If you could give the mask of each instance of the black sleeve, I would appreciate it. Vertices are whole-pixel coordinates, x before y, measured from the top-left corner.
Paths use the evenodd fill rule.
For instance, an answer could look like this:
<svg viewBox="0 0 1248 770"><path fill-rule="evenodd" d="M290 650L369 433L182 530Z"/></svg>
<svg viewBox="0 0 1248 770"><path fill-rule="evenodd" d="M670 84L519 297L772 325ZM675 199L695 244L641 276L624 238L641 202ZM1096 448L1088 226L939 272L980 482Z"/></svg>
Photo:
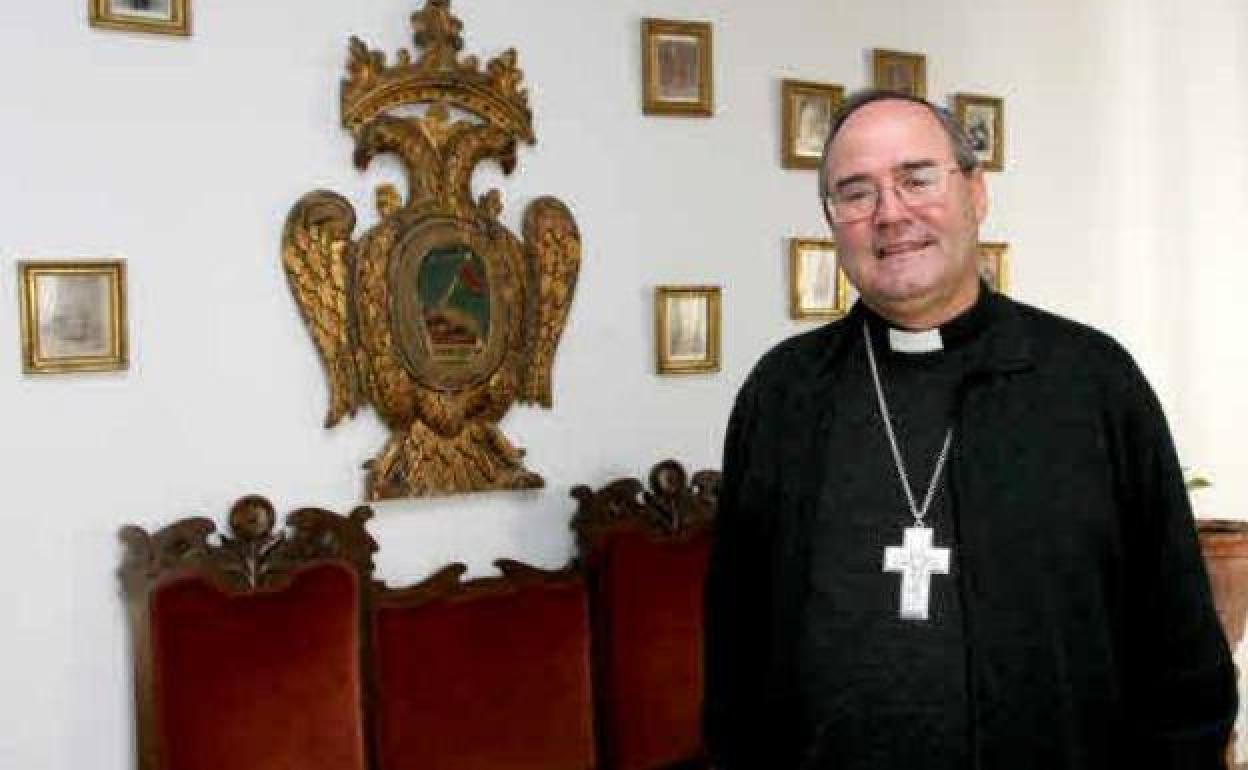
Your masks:
<svg viewBox="0 0 1248 770"><path fill-rule="evenodd" d="M1171 435L1158 399L1134 363L1127 357L1128 378L1119 390L1121 411L1118 426L1118 488L1130 534L1128 560L1132 584L1130 677L1133 691L1142 699L1133 710L1142 720L1140 755L1155 770L1222 770L1228 740L1238 707L1235 667L1215 610L1188 497Z"/></svg>
<svg viewBox="0 0 1248 770"><path fill-rule="evenodd" d="M756 470L751 468L751 454L756 448L753 436L757 422L756 388L753 375L741 389L728 424L723 455L722 482L712 541L705 596L705 669L704 736L715 767L719 770L766 768L759 737L767 657L766 644L767 548L757 502L760 498Z"/></svg>

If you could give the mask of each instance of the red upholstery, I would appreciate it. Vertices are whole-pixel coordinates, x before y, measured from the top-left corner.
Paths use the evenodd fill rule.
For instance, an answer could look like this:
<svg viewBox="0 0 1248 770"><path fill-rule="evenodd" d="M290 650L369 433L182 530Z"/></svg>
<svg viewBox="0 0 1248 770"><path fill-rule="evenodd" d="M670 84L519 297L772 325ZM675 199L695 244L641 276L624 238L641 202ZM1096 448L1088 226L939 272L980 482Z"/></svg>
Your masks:
<svg viewBox="0 0 1248 770"><path fill-rule="evenodd" d="M152 596L151 619L156 715L161 743L161 770L342 770L365 767L361 693L358 589L355 574L345 566L321 563L298 572L289 586L276 591L230 596L197 577L178 578L157 588Z"/></svg>
<svg viewBox="0 0 1248 770"><path fill-rule="evenodd" d="M379 767L386 770L586 770L595 766L589 657L589 629L584 585L579 579L528 586L490 595L464 596L405 606L379 599L375 611L374 643L378 694Z"/></svg>
<svg viewBox="0 0 1248 770"><path fill-rule="evenodd" d="M703 586L709 552L709 535L703 533L686 542L657 542L639 530L623 530L610 535L596 548L595 631L601 676L599 705L603 712L606 767L616 770L650 770L681 761L695 760L703 756L700 726L702 690Z"/></svg>

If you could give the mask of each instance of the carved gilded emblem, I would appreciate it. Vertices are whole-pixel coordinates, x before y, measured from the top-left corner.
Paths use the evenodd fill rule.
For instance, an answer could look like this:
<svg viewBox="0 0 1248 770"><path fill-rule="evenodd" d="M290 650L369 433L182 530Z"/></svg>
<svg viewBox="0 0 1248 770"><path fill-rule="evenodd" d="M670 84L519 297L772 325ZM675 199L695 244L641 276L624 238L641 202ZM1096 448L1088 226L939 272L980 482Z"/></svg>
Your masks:
<svg viewBox="0 0 1248 770"><path fill-rule="evenodd" d="M350 40L347 78L342 81L341 120L355 139L354 164L363 171L379 154L392 153L399 158L408 180L406 200L391 184L376 189L377 223L353 241L356 213L343 196L322 190L303 195L287 216L281 255L292 291L325 365L332 397L325 425L330 427L368 401L393 431L381 453L367 463L369 499L541 487L543 479L522 465L523 450L514 447L496 426L515 400L551 407L553 356L566 320L580 264L580 236L567 206L552 197L536 198L525 211L522 241L499 222L503 203L497 189L473 199L470 180L478 164L495 160L508 175L515 167L517 142L535 143L531 115L514 49L480 67L475 57L460 57L462 23L449 12L449 0L431 0L411 18L419 59L401 49L394 64L356 38Z"/></svg>

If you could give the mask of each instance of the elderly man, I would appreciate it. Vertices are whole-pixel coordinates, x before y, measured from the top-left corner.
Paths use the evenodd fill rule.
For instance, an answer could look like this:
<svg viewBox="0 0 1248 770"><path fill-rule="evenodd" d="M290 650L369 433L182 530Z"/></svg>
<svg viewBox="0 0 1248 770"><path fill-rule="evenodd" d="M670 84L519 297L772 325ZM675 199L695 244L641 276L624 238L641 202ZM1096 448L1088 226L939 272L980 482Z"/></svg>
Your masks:
<svg viewBox="0 0 1248 770"><path fill-rule="evenodd" d="M988 204L984 180L966 137L948 113L917 98L867 91L849 100L830 127L819 186L844 269L862 297L846 318L783 342L762 358L741 389L728 427L719 514L707 586L706 733L713 760L720 769L1105 770L1112 767L1202 770L1219 768L1237 703L1233 665L1215 614L1175 451L1157 399L1128 354L1103 333L994 294L977 276L977 237Z"/></svg>

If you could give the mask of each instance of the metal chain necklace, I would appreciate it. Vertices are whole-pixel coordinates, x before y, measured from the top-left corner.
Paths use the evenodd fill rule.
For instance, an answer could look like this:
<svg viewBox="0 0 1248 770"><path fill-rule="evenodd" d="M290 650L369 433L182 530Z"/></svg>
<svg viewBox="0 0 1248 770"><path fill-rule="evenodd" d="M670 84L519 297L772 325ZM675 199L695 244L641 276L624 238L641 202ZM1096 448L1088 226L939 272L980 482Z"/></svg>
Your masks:
<svg viewBox="0 0 1248 770"><path fill-rule="evenodd" d="M932 502L951 446L953 431L952 425L947 429L921 508L916 502L896 436L882 386L868 324L864 320L863 329L870 370L882 420L897 472L915 523L904 530L903 545L885 547L883 571L900 573L902 577L900 603L900 616L904 619L925 620L929 617L931 575L936 574L949 574L951 549L933 547L933 533L924 520Z"/></svg>

